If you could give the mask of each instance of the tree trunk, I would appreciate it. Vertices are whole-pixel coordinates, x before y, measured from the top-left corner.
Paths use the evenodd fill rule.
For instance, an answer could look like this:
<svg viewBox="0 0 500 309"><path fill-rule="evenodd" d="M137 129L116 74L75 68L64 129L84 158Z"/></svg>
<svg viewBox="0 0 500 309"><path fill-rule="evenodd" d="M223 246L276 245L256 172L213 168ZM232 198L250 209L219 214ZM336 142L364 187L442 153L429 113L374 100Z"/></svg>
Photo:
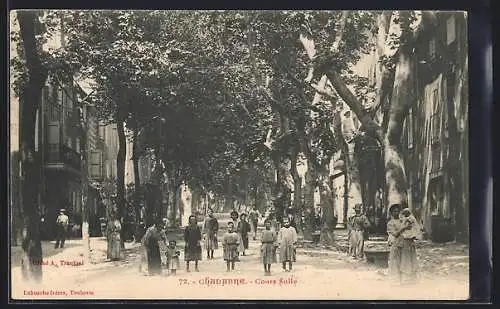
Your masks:
<svg viewBox="0 0 500 309"><path fill-rule="evenodd" d="M116 163L117 169L117 215L119 220L123 218L121 233L121 245L124 249L124 238L127 227L125 221L127 217L127 211L125 195L125 172L126 150L126 137L124 129L124 123L122 119L117 119L117 124L116 122L118 137L119 147L117 155Z"/></svg>
<svg viewBox="0 0 500 309"><path fill-rule="evenodd" d="M459 131L459 122L465 122L467 110L467 79L468 75L467 66L467 53L465 48L462 44L458 44L457 53L458 62L454 70L448 72L447 85L447 105L449 145L448 157L446 161L446 166L449 179L450 200L450 204L454 208L455 229L456 233L455 237L457 241L466 243L468 240L468 217L467 181L468 177L463 177L467 172L467 133ZM466 42L467 38L464 31L459 31L459 42ZM457 19L457 24L466 24L462 16Z"/></svg>
<svg viewBox="0 0 500 309"><path fill-rule="evenodd" d="M332 246L334 241L333 236L333 230L336 224L334 217L334 212L333 203L329 179L328 175L322 175L321 179L320 190L320 200L322 211L321 225L320 236L320 241L324 246L328 247Z"/></svg>
<svg viewBox="0 0 500 309"><path fill-rule="evenodd" d="M232 179L229 175L226 179L226 184L224 200L224 211L226 212L231 212L234 206L234 199L233 184Z"/></svg>
<svg viewBox="0 0 500 309"><path fill-rule="evenodd" d="M291 164L291 168L290 172L292 176L294 184L294 191L293 206L297 213L299 213L302 209L302 178L301 178L297 169L298 154L297 149L294 149L292 155Z"/></svg>
<svg viewBox="0 0 500 309"><path fill-rule="evenodd" d="M87 133L89 129L85 128L84 146L82 150L83 155L82 166L82 228L82 238L84 249L84 264L86 268L91 262L91 249L90 245L89 224L89 215L90 213L88 200L89 190L88 168L89 152L88 138Z"/></svg>
<svg viewBox="0 0 500 309"><path fill-rule="evenodd" d="M22 203L21 195L20 190L20 177L19 179L20 171L19 167L20 165L19 150L11 153L11 181L10 185L11 195L10 199L11 203L11 213L12 217L11 234L11 242L12 246L19 246L22 242L22 237L23 219L21 211Z"/></svg>
<svg viewBox="0 0 500 309"><path fill-rule="evenodd" d="M390 96L394 79L394 70L390 70L386 65L379 61L383 56L387 56L385 53L387 40L390 24L392 13L387 11L384 11L378 16L377 23L378 28L376 40L376 56L377 58L375 87L377 90L377 96L375 97L374 108L376 111L374 114L375 121L380 125L382 124L382 118L390 102Z"/></svg>
<svg viewBox="0 0 500 309"><path fill-rule="evenodd" d="M295 216L295 220L297 227L297 231L302 234L302 229L301 216L303 208L302 199L303 198L302 191L302 180L297 169L298 153L299 147L294 147L292 150L291 167L290 172L293 179L294 192L293 193L293 205Z"/></svg>
<svg viewBox="0 0 500 309"><path fill-rule="evenodd" d="M40 218L38 206L38 198L39 170L40 162L38 157L35 152L35 126L36 114L39 107L43 86L47 77L47 73L42 67L35 35L36 30L39 23L38 17L36 11L18 11L17 13L20 29L20 33L24 48L26 62L28 68L29 78L27 84L20 94L21 112L21 126L20 130L21 150L22 188L21 186L23 211L24 217L23 240L22 244L24 255L22 266L22 273L25 280L32 279L37 282L42 282L42 250L40 232Z"/></svg>
<svg viewBox="0 0 500 309"><path fill-rule="evenodd" d="M198 188L194 188L192 189L191 206L191 210L192 212L196 212L199 210L201 195L200 189Z"/></svg>
<svg viewBox="0 0 500 309"><path fill-rule="evenodd" d="M180 210L181 196L181 191L182 187L181 184L177 184L177 182L174 187L174 198L173 202L172 215L174 226L175 228L179 227L178 212L179 208Z"/></svg>
<svg viewBox="0 0 500 309"><path fill-rule="evenodd" d="M403 204L408 205L407 200L407 182L401 144L401 137L404 120L407 115L409 107L415 100L413 79L412 78L412 73L414 69L414 62L407 48L400 48L396 67L394 87L392 93L391 105L389 110L388 119L388 126L384 138L384 156L387 203L388 208L394 204Z"/></svg>
<svg viewBox="0 0 500 309"><path fill-rule="evenodd" d="M140 220L141 205L140 202L141 182L140 178L139 163L140 158L139 154L138 143L138 128L135 128L133 135L133 150L132 148L133 153L132 157L134 173L134 187L135 191L134 198L134 205L136 221L136 224L139 224Z"/></svg>
<svg viewBox="0 0 500 309"><path fill-rule="evenodd" d="M348 191L349 203L347 213L348 217L354 214L354 206L359 203L362 203L361 185L360 180L360 175L358 165L358 160L357 156L355 152L355 146L356 140L355 135L358 133L351 130L355 129L352 126L354 125L351 118L346 118L342 124L342 128L347 128L342 130L342 135L346 145L347 145L347 154L345 162L346 166L348 181Z"/></svg>

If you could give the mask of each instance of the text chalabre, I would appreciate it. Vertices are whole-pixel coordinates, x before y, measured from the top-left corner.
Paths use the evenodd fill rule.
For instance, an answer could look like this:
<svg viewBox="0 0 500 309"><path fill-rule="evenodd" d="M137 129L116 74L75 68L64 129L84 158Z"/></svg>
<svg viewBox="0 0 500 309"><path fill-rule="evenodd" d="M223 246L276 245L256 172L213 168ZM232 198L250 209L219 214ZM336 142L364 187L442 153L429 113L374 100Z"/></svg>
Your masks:
<svg viewBox="0 0 500 309"><path fill-rule="evenodd" d="M226 278L223 279L219 278L212 278L206 277L199 280L199 284L204 285L210 286L211 285L223 285L221 286L230 285L243 285L249 283L243 278L234 278L236 279Z"/></svg>

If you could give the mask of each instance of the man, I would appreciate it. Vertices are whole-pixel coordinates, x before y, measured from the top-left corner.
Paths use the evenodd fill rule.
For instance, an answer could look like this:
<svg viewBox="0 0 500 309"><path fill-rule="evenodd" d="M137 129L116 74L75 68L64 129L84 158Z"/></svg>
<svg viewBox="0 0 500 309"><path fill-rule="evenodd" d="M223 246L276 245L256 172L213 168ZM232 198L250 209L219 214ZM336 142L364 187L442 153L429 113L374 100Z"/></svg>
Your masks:
<svg viewBox="0 0 500 309"><path fill-rule="evenodd" d="M254 237L253 235L253 240L256 240L258 223L259 217L259 213L256 207L255 206L251 212L250 211L249 218L253 229Z"/></svg>
<svg viewBox="0 0 500 309"><path fill-rule="evenodd" d="M56 221L56 228L57 236L56 240L55 249L64 247L64 245L66 237L66 231L69 223L69 219L67 215L65 215L65 209L61 209Z"/></svg>
<svg viewBox="0 0 500 309"><path fill-rule="evenodd" d="M356 204L354 209L356 214L349 218L348 222L349 232L349 252L354 259L362 259L364 255L364 233L370 226L368 219L362 212L362 204Z"/></svg>

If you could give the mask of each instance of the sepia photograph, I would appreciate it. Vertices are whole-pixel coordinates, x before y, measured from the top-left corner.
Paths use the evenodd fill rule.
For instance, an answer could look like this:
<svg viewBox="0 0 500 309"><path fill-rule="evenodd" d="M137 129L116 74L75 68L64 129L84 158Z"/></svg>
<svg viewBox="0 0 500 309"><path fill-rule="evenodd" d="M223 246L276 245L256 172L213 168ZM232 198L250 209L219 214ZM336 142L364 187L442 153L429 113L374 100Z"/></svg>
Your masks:
<svg viewBox="0 0 500 309"><path fill-rule="evenodd" d="M469 296L469 236L468 15L462 11L398 11L134 10L39 10L12 10L9 15L10 55L9 205L10 298L17 301L88 300L467 300Z"/></svg>

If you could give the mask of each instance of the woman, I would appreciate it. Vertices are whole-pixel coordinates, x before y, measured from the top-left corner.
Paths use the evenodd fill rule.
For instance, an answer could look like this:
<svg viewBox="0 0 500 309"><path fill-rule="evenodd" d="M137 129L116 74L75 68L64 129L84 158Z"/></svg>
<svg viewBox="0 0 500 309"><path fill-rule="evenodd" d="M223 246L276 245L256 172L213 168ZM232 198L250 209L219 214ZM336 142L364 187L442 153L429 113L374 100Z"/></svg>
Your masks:
<svg viewBox="0 0 500 309"><path fill-rule="evenodd" d="M189 218L189 225L186 227L184 232L185 248L184 258L186 262L186 271L190 273L190 261L195 261L195 271L197 272L199 271L198 267L198 263L201 259L201 241L202 237L200 228L197 224L197 220L195 215L191 215Z"/></svg>
<svg viewBox="0 0 500 309"><path fill-rule="evenodd" d="M404 216L400 216L404 228L406 229L400 234L403 239L403 246L401 254L401 269L402 279L403 283L414 283L417 279L418 266L416 249L415 240L421 238L420 231L420 226L411 212L408 208L404 208L401 212L405 214Z"/></svg>
<svg viewBox="0 0 500 309"><path fill-rule="evenodd" d="M414 280L416 277L416 251L413 239L405 239L401 234L412 227L406 222L402 221L400 217L401 205L395 204L388 209L391 215L391 218L387 225L389 253L389 273L392 279L396 283L401 283L405 281Z"/></svg>
<svg viewBox="0 0 500 309"><path fill-rule="evenodd" d="M107 256L108 260L115 261L120 259L121 255L121 239L120 235L122 227L120 221L116 218L111 220L108 224L106 233L107 237Z"/></svg>
<svg viewBox="0 0 500 309"><path fill-rule="evenodd" d="M238 251L241 252L244 257L245 255L245 250L249 248L249 238L248 234L250 233L251 228L250 224L246 221L246 214L244 213L240 215L240 221L238 222L237 229L238 234L240 239Z"/></svg>
<svg viewBox="0 0 500 309"><path fill-rule="evenodd" d="M158 220L147 230L142 240L142 243L145 249L147 258L148 268L148 272L150 275L161 274L161 255L160 251L159 242L162 241L166 244L167 242L166 236L162 228L162 221Z"/></svg>
<svg viewBox="0 0 500 309"><path fill-rule="evenodd" d="M218 243L217 234L219 227L218 221L213 215L213 209L208 209L207 217L205 219L203 225L203 229L205 244L205 248L207 252L207 259L214 259L214 250L218 249Z"/></svg>

